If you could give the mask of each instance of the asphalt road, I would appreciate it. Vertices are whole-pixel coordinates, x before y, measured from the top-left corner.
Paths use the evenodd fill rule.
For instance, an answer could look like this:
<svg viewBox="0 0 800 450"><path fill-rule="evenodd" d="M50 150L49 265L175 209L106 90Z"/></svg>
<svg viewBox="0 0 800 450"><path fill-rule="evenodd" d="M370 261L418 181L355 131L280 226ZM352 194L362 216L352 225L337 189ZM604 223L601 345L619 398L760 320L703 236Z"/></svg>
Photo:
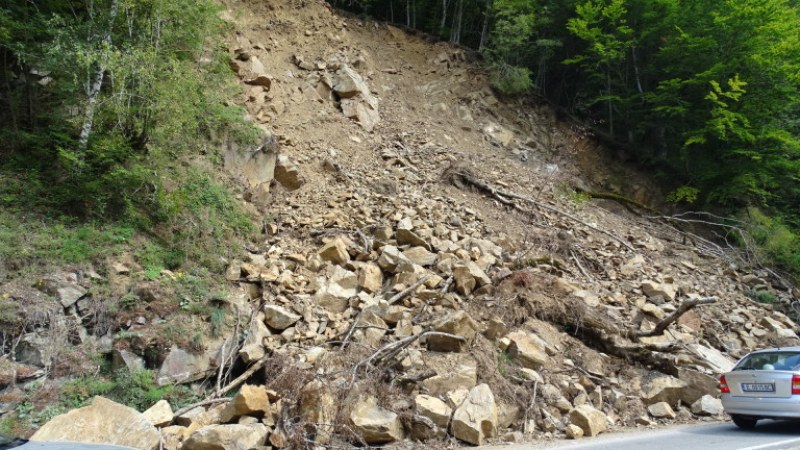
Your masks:
<svg viewBox="0 0 800 450"><path fill-rule="evenodd" d="M695 425L679 426L662 429L604 434L594 438L585 438L575 441L561 441L545 443L515 444L482 448L482 450L530 450L547 449L570 450L574 449L587 450L678 450L691 449L714 450L777 450L800 449L800 422L782 422L763 420L752 430L740 430L730 422L704 425Z"/></svg>

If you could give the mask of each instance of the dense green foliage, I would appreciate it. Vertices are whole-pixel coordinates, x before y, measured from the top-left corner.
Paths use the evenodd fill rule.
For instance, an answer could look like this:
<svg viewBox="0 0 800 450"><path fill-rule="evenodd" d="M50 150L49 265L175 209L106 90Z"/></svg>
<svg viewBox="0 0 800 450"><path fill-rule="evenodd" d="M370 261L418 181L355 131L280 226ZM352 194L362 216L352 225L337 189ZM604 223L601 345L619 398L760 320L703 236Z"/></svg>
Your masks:
<svg viewBox="0 0 800 450"><path fill-rule="evenodd" d="M800 229L800 47L800 3L790 0L417 0L362 0L353 7L480 50L494 69L495 87L508 94L535 90L593 126L596 132L628 149L643 164L651 165L672 192L668 200L735 212L747 206L757 206L792 229ZM800 272L800 264L794 265L781 258ZM347 7L341 0L332 3Z"/></svg>
<svg viewBox="0 0 800 450"><path fill-rule="evenodd" d="M48 0L39 2L10 2L0 7L0 139L4 144L0 157L0 257L20 259L18 266L39 260L74 262L92 261L131 243L135 231L143 231L163 250L160 265L174 267L187 260L199 261L203 254L218 256L225 253L221 247L251 228L250 222L237 208L227 190L208 174L187 164L195 154L214 152L214 136L246 142L256 136L252 129L243 124L241 111L225 105L235 89L221 44L225 24L217 17L218 7L213 0Z"/></svg>

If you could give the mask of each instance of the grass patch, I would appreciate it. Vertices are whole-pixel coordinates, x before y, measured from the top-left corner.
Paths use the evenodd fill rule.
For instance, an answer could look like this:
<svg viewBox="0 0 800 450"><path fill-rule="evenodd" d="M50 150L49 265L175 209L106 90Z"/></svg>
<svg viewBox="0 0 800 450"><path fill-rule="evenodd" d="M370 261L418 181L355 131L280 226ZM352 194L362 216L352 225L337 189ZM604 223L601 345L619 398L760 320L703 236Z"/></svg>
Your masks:
<svg viewBox="0 0 800 450"><path fill-rule="evenodd" d="M180 385L157 386L155 382L155 372L148 370L130 371L122 370L107 378L98 378L90 377L80 378L69 382L64 385L59 396L58 407L68 410L84 406L90 402L94 396L99 395L141 411L145 410L161 399L165 399L176 409L191 403L197 399L188 387Z"/></svg>

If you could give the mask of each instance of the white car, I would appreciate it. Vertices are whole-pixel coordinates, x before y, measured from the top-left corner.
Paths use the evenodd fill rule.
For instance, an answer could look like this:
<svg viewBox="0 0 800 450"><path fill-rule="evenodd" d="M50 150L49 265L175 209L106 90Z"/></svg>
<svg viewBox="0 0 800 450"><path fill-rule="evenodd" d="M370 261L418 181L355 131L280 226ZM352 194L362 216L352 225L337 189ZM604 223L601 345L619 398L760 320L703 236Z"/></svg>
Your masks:
<svg viewBox="0 0 800 450"><path fill-rule="evenodd" d="M800 347L787 347L766 349L753 352L741 359L732 370L720 378L721 399L725 412L731 416L734 423L739 427L745 429L754 428L759 419L800 419Z"/></svg>

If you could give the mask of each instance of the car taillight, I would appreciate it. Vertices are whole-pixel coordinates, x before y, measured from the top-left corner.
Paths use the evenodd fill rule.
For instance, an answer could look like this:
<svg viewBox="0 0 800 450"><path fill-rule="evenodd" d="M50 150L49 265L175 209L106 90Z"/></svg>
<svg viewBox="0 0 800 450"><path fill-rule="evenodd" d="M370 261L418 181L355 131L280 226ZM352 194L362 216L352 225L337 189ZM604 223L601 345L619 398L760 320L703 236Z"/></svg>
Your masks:
<svg viewBox="0 0 800 450"><path fill-rule="evenodd" d="M724 394L729 394L730 392L725 376L724 375L719 379L719 384L720 392ZM794 383L794 378L793 381L793 393L795 384ZM797 380L800 382L800 377L797 377ZM800 383L798 385L798 389L800 389Z"/></svg>
<svg viewBox="0 0 800 450"><path fill-rule="evenodd" d="M792 380L792 395L800 395L800 375L793 375Z"/></svg>

